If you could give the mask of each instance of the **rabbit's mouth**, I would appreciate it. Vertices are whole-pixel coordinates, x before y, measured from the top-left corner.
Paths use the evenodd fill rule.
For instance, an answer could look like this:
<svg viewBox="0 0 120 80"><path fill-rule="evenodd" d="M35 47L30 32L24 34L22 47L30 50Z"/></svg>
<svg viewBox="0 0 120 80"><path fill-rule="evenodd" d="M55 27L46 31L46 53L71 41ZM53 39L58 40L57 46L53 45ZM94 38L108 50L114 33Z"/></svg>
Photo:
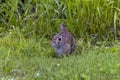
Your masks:
<svg viewBox="0 0 120 80"><path fill-rule="evenodd" d="M59 47L56 43L52 42L51 45L53 48L59 48Z"/></svg>
<svg viewBox="0 0 120 80"><path fill-rule="evenodd" d="M56 43L55 42L51 42L51 46L54 47L56 47Z"/></svg>
<svg viewBox="0 0 120 80"><path fill-rule="evenodd" d="M57 48L57 49L61 48L61 46L54 43L51 45L53 48Z"/></svg>
<svg viewBox="0 0 120 80"><path fill-rule="evenodd" d="M61 49L65 46L63 44L59 44L59 45L55 43L54 42L51 46L56 49Z"/></svg>
<svg viewBox="0 0 120 80"><path fill-rule="evenodd" d="M55 47L55 43L52 43L51 46L54 47Z"/></svg>

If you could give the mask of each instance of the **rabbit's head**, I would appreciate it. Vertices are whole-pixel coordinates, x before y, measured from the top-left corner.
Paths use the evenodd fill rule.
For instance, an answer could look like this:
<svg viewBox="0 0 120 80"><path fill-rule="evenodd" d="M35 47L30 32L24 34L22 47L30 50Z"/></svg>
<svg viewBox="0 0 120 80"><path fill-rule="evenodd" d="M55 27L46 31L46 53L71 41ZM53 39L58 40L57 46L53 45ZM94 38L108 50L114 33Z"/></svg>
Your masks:
<svg viewBox="0 0 120 80"><path fill-rule="evenodd" d="M68 31L67 28L65 28L61 23L60 28L60 33L59 33L55 35L54 35L53 39L51 43L54 48L61 48L65 43L65 35Z"/></svg>
<svg viewBox="0 0 120 80"><path fill-rule="evenodd" d="M56 35L55 35L51 43L54 48L60 48L65 44L64 39L62 35L63 34L58 34Z"/></svg>

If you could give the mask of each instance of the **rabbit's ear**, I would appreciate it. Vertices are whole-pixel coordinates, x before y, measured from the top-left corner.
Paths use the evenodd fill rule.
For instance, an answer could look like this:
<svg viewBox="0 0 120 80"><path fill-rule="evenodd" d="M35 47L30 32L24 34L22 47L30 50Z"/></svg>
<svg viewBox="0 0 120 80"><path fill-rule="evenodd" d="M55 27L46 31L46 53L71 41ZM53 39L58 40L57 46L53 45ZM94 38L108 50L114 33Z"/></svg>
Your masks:
<svg viewBox="0 0 120 80"><path fill-rule="evenodd" d="M63 24L60 24L60 28L61 32L68 32L68 29L66 27L65 28Z"/></svg>

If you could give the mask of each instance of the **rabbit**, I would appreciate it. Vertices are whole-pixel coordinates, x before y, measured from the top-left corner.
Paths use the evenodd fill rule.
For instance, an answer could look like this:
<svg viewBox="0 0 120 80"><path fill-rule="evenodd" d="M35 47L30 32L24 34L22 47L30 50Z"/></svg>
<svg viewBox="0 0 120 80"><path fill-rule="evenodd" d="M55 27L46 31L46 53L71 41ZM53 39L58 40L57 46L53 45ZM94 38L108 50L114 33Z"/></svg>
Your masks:
<svg viewBox="0 0 120 80"><path fill-rule="evenodd" d="M60 32L54 36L52 41L51 44L55 51L57 57L60 57L64 54L68 56L70 54L75 50L76 46L74 37L73 37L66 27L65 28L63 24L60 24L59 28L60 26Z"/></svg>

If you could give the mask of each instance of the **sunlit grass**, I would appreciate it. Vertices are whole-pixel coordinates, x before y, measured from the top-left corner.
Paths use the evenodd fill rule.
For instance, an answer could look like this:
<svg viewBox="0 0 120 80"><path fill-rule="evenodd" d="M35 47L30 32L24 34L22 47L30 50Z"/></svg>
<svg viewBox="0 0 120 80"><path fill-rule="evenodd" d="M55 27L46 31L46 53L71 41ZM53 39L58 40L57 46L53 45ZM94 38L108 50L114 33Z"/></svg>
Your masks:
<svg viewBox="0 0 120 80"><path fill-rule="evenodd" d="M114 42L111 47L109 46L105 46L106 43L100 42L96 43L99 45L94 46L89 43L90 42L86 43L81 39L80 42L78 39L76 43L82 46L77 46L77 48L75 52L71 55L68 57L64 57L60 59L57 59L54 54L54 52L50 45L50 40L45 39L36 41L36 40L31 38L27 39L22 39L16 38L15 37L13 41L12 36L14 35L10 35L4 38L0 38L0 44L1 42L0 49L0 79L8 79L8 80L12 79L16 80L17 79L28 79L26 80L33 79L38 79L43 80L45 79L50 80L48 79L55 80L62 80L60 79L69 80L97 80L107 80L119 80L120 78L120 53L120 46L119 42Z"/></svg>
<svg viewBox="0 0 120 80"><path fill-rule="evenodd" d="M120 35L120 27L119 29L120 23L120 0L27 0L23 3L19 0L1 0L0 3L0 80L32 80L30 79L37 80L120 80L120 41L119 43ZM60 59L56 58L54 51L50 44L51 41L54 34L58 33L59 29L58 27L60 23L66 24L69 30L76 39L76 49L74 53L68 57L64 56Z"/></svg>
<svg viewBox="0 0 120 80"><path fill-rule="evenodd" d="M98 40L110 40L119 39L120 34L119 30L120 18L119 19L120 13L120 0L76 0L71 0L67 1L61 0L37 0L27 0L23 3L19 0L12 0L3 2L0 4L1 8L0 15L1 18L0 19L1 24L0 25L1 26L0 31L3 33L5 33L10 30L13 29L13 26L21 29L19 30L26 36L31 36L32 34L36 35L40 37L45 37L50 38L53 36L50 36L58 31L57 26L61 23L65 23L68 27L69 29L75 37L86 37L95 35L96 38L95 41ZM3 34L1 35L4 36Z"/></svg>

